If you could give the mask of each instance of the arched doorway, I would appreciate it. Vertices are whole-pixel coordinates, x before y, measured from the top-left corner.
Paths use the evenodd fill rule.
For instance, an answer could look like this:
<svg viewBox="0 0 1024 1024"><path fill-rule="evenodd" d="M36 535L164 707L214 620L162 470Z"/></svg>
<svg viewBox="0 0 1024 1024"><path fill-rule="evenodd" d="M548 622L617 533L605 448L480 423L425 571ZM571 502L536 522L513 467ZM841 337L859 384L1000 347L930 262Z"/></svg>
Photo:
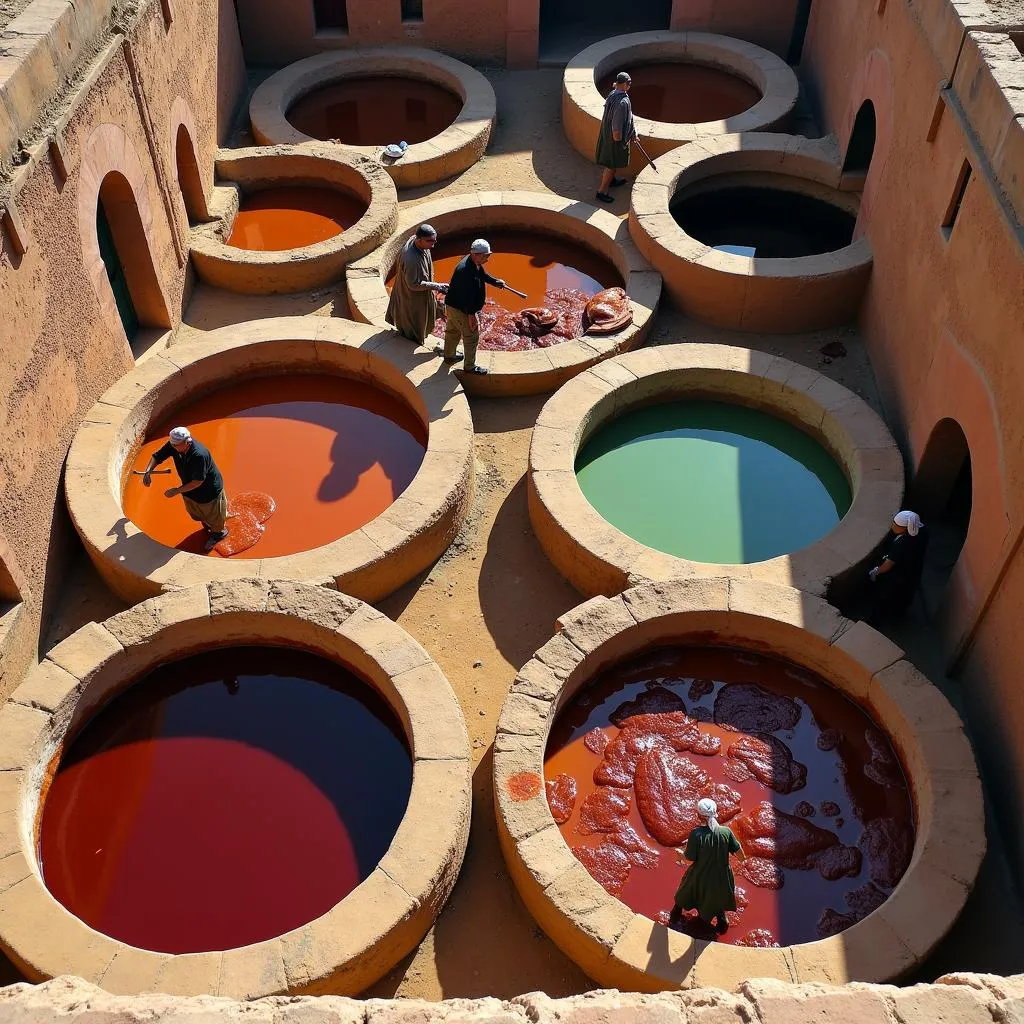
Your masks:
<svg viewBox="0 0 1024 1024"><path fill-rule="evenodd" d="M965 543L970 523L973 495L972 462L967 438L958 422L950 417L939 421L933 429L921 458L911 493L912 508L920 514L929 528L930 541L921 585L928 613L933 615L940 605L947 584Z"/></svg>
<svg viewBox="0 0 1024 1024"><path fill-rule="evenodd" d="M122 173L114 171L105 176L100 186L96 210L96 228L99 250L120 318L129 342L133 341L141 325L168 328L171 324L156 275L145 232L131 186Z"/></svg>
<svg viewBox="0 0 1024 1024"><path fill-rule="evenodd" d="M198 223L207 219L207 209L205 193L192 139L185 125L180 123L177 130L175 144L176 171L179 188L183 199L189 223Z"/></svg>
<svg viewBox="0 0 1024 1024"><path fill-rule="evenodd" d="M865 100L858 111L851 133L842 170L844 174L855 173L866 175L869 169L874 150L876 138L876 117L874 105L871 100Z"/></svg>
<svg viewBox="0 0 1024 1024"><path fill-rule="evenodd" d="M540 0L539 57L542 62L559 63L566 62L581 50L603 39L620 34L656 30L669 30L671 21L672 0Z"/></svg>

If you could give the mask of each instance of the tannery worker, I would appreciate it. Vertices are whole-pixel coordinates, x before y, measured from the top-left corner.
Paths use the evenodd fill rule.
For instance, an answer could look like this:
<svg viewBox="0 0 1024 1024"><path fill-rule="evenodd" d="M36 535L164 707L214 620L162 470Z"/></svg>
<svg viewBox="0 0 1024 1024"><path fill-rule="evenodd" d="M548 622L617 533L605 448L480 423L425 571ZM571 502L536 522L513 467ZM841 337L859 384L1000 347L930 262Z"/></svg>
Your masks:
<svg viewBox="0 0 1024 1024"><path fill-rule="evenodd" d="M471 246L470 253L457 264L447 291L445 310L447 321L443 345L434 348L448 362L458 362L457 346L461 339L464 346L464 370L469 373L486 374L488 369L477 365L476 360L480 333L478 315L486 302L486 284L502 289L506 286L503 280L495 278L486 272L485 265L492 253L490 243L484 239L476 239Z"/></svg>
<svg viewBox="0 0 1024 1024"><path fill-rule="evenodd" d="M204 526L209 533L204 550L209 551L220 541L227 537L226 523L228 508L222 475L208 448L193 438L188 428L179 425L170 431L169 440L153 454L143 475L143 484L149 488L153 469L171 457L181 481L179 486L165 490L166 497L182 496L185 507L190 517Z"/></svg>
<svg viewBox="0 0 1024 1024"><path fill-rule="evenodd" d="M621 72L616 75L614 87L606 99L596 152L595 162L604 169L596 198L603 203L614 203L614 198L608 190L625 184L625 179L616 176L616 170L628 166L630 158L630 143L637 137L630 100L628 94L631 84L631 78L627 72Z"/></svg>
<svg viewBox="0 0 1024 1024"><path fill-rule="evenodd" d="M420 346L432 332L437 316L437 300L434 292L445 293L449 286L433 281L434 266L431 251L437 240L437 231L429 224L424 223L417 228L415 234L405 242L398 258L393 286L385 318L387 322L393 324L399 333Z"/></svg>
<svg viewBox="0 0 1024 1024"><path fill-rule="evenodd" d="M910 607L921 578L928 541L928 532L919 515L912 511L902 510L894 516L890 534L886 541L881 562L869 571L868 575L872 585L872 608L869 621L874 626L897 620Z"/></svg>
<svg viewBox="0 0 1024 1024"><path fill-rule="evenodd" d="M685 872L676 894L671 919L677 922L685 910L696 909L701 920L723 933L729 927L725 911L736 910L735 879L729 861L730 854L736 853L745 860L741 845L729 827L719 824L717 817L717 803L706 798L699 801L697 811L707 824L696 827L689 835L684 852L685 859L692 862Z"/></svg>

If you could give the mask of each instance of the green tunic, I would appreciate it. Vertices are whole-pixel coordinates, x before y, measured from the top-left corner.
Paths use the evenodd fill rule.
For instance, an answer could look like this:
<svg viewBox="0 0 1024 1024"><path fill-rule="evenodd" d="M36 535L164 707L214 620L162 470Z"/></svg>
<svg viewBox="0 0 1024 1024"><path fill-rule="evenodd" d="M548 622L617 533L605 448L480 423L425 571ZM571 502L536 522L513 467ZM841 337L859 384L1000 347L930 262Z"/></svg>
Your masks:
<svg viewBox="0 0 1024 1024"><path fill-rule="evenodd" d="M735 879L729 863L729 854L742 851L740 844L729 827L718 825L717 827L699 826L690 833L684 853L685 858L693 862L686 870L675 897L675 903L682 910L696 909L703 920L711 923L716 916L724 916L725 911L737 909L735 897Z"/></svg>
<svg viewBox="0 0 1024 1024"><path fill-rule="evenodd" d="M385 318L387 322L393 324L400 333L417 344L422 344L433 331L437 315L437 302L434 290L424 285L433 280L433 265L430 250L417 248L414 235L406 241L398 257L394 282Z"/></svg>

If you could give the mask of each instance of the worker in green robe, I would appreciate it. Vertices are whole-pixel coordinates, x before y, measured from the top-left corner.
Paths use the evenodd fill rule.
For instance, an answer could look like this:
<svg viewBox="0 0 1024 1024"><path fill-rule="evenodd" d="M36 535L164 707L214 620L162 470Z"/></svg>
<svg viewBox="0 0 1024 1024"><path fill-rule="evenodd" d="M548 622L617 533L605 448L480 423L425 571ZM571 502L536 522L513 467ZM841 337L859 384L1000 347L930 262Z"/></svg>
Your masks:
<svg viewBox="0 0 1024 1024"><path fill-rule="evenodd" d="M422 345L427 337L433 332L437 314L436 292L445 293L449 286L433 281L434 266L431 251L437 240L437 231L430 224L421 224L403 246L396 264L394 281L385 320L394 325L397 331L416 344Z"/></svg>
<svg viewBox="0 0 1024 1024"><path fill-rule="evenodd" d="M719 932L724 932L729 927L725 911L736 910L735 879L728 860L731 854L738 854L741 860L746 859L741 846L730 828L718 823L716 802L710 799L702 799L698 804L698 813L708 822L690 832L684 852L685 859L692 862L685 872L676 894L671 918L678 921L683 911L696 909L700 918Z"/></svg>

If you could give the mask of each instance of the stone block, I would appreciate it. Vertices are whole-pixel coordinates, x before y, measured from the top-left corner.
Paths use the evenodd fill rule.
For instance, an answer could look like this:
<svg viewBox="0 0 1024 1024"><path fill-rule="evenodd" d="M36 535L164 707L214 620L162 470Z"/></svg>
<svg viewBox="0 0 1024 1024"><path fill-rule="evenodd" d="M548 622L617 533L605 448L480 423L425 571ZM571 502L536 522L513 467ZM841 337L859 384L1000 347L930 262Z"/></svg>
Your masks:
<svg viewBox="0 0 1024 1024"><path fill-rule="evenodd" d="M123 648L108 630L94 622L89 622L48 652L47 659L51 661L86 684L113 659L121 655Z"/></svg>
<svg viewBox="0 0 1024 1024"><path fill-rule="evenodd" d="M35 767L41 743L50 725L52 715L39 709L8 702L0 708L0 771L8 771Z"/></svg>
<svg viewBox="0 0 1024 1024"><path fill-rule="evenodd" d="M337 632L363 605L357 600L330 589L284 580L274 580L270 586L266 607L268 612L297 618L330 632Z"/></svg>
<svg viewBox="0 0 1024 1024"><path fill-rule="evenodd" d="M403 722L410 737L413 757L417 759L466 759L469 755L469 741L464 718L447 679L437 665L432 662L394 676L391 682L400 703L404 704Z"/></svg>
<svg viewBox="0 0 1024 1024"><path fill-rule="evenodd" d="M129 996L156 991L155 985L156 979L166 966L171 957L167 954L153 952L122 944L100 980L104 991L117 995Z"/></svg>
<svg viewBox="0 0 1024 1024"><path fill-rule="evenodd" d="M516 735L547 737L553 718L553 708L550 700L541 700L524 693L511 692L503 704L497 726L498 732Z"/></svg>
<svg viewBox="0 0 1024 1024"><path fill-rule="evenodd" d="M545 889L572 867L577 861L556 825L550 824L518 843L518 855L533 881L541 890Z"/></svg>
<svg viewBox="0 0 1024 1024"><path fill-rule="evenodd" d="M624 605L621 597L612 599L595 597L557 619L557 626L561 633L586 655L596 652L602 645L635 626L635 620Z"/></svg>
<svg viewBox="0 0 1024 1024"><path fill-rule="evenodd" d="M990 993L963 986L936 986L916 985L911 987L896 989L889 996L897 1020L904 1024L989 1024L994 1015L990 1009Z"/></svg>
<svg viewBox="0 0 1024 1024"><path fill-rule="evenodd" d="M48 659L44 659L41 663L29 672L25 680L11 695L10 701L47 712L55 712L66 701L74 696L81 686L79 679Z"/></svg>
<svg viewBox="0 0 1024 1024"><path fill-rule="evenodd" d="M513 683L513 689L517 692L525 694L544 701L553 701L560 692L565 681L557 675L553 669L534 657L521 669Z"/></svg>
<svg viewBox="0 0 1024 1024"><path fill-rule="evenodd" d="M284 968L283 947L280 939L274 939L227 951L221 954L220 976L217 991L219 995L246 1001L287 992L287 981Z"/></svg>
<svg viewBox="0 0 1024 1024"><path fill-rule="evenodd" d="M129 654L136 653L128 649L157 642L164 631L193 619L200 619L210 616L209 593L206 587L194 587L187 590L165 593L119 613L106 620L104 626Z"/></svg>
<svg viewBox="0 0 1024 1024"><path fill-rule="evenodd" d="M827 988L817 985L801 985L796 987L772 980L753 980L740 985L740 991L754 1004L760 1024L818 1024L822 1021L841 1021L845 1024L891 1024L887 1004L880 992L867 987Z"/></svg>
<svg viewBox="0 0 1024 1024"><path fill-rule="evenodd" d="M208 587L211 616L242 613L261 613L267 610L270 585L267 580L254 578L212 583Z"/></svg>
<svg viewBox="0 0 1024 1024"><path fill-rule="evenodd" d="M535 658L543 664L549 667L557 678L566 679L573 673L582 662L584 657L581 651L563 635L559 633L554 636L537 651Z"/></svg>
<svg viewBox="0 0 1024 1024"><path fill-rule="evenodd" d="M209 995L216 995L218 991L223 953L218 951L192 954L180 954L169 957L159 972L154 983L155 990L172 996Z"/></svg>
<svg viewBox="0 0 1024 1024"><path fill-rule="evenodd" d="M612 949L607 968L609 973L608 982L623 988L654 992L670 989L685 989L691 985L696 945L693 939L652 921L637 913ZM617 980L621 971L621 981Z"/></svg>

